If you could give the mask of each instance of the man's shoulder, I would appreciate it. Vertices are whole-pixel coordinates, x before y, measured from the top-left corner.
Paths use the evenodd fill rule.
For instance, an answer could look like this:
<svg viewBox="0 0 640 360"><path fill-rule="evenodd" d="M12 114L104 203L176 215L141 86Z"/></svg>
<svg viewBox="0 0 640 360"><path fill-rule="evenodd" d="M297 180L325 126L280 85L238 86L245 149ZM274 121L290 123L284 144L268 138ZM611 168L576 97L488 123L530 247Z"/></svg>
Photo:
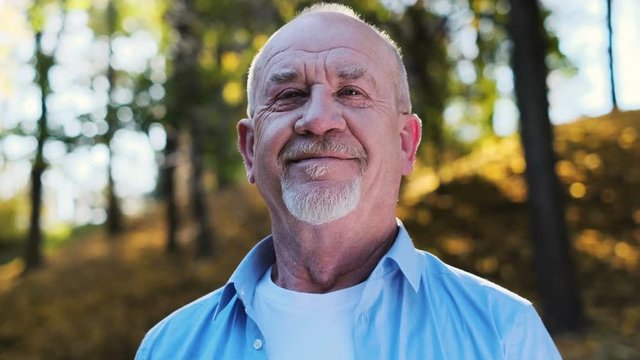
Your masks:
<svg viewBox="0 0 640 360"><path fill-rule="evenodd" d="M495 283L466 271L447 264L435 256L422 250L418 250L424 260L424 275L431 285L438 287L446 287L449 291L454 290L469 295L478 300L493 300L503 302L510 303L514 306L522 306L526 307L531 306L531 302L515 293Z"/></svg>
<svg viewBox="0 0 640 360"><path fill-rule="evenodd" d="M192 322L196 319L204 317L213 316L220 302L224 287L221 287L187 304L176 310L166 317L156 325L156 327L166 325L167 323L178 324L187 321Z"/></svg>
<svg viewBox="0 0 640 360"><path fill-rule="evenodd" d="M170 348L179 348L181 343L188 342L191 337L197 337L201 334L194 333L194 330L202 331L203 327L201 325L213 323L213 318L218 308L225 287L222 287L176 310L159 322L147 332L139 348L137 358L145 358L141 355L157 347Z"/></svg>
<svg viewBox="0 0 640 360"><path fill-rule="evenodd" d="M443 339L448 334L450 339L459 339L471 333L480 338L487 344L500 344L500 348L491 353L500 353L510 359L560 359L559 355L532 303L528 300L490 281L445 263L430 253L418 250L423 259L422 288L420 292L429 305L429 312L425 318L433 318L434 323L439 324L449 323L464 324L464 326L445 328L437 327ZM457 328L465 329L461 333L455 332Z"/></svg>
<svg viewBox="0 0 640 360"><path fill-rule="evenodd" d="M521 323L523 318L528 318L533 314L537 316L535 309L530 301L503 287L490 281L445 263L433 255L425 252L420 252L424 258L423 279L424 290L423 294L430 299L430 303L434 306L435 316L452 317L459 317L460 320L481 328L489 324L491 329L501 338L513 331L515 324Z"/></svg>
<svg viewBox="0 0 640 360"><path fill-rule="evenodd" d="M220 288L189 303L176 310L158 323L148 332L151 333L158 331L170 325L174 330L183 326L193 326L193 323L203 320L212 318L219 305L224 287Z"/></svg>

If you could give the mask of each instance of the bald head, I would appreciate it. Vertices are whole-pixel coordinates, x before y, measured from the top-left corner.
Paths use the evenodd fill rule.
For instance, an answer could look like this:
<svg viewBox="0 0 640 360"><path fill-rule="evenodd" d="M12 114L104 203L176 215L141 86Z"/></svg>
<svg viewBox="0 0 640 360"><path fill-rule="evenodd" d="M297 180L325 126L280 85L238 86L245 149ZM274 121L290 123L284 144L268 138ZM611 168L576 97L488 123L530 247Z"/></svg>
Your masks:
<svg viewBox="0 0 640 360"><path fill-rule="evenodd" d="M267 81L265 71L272 60L292 46L303 47L310 52L327 50L328 41L335 47L349 47L354 41L354 37L347 34L358 34L357 42L369 42L376 50L376 55L393 76L396 109L401 113L411 113L411 105L406 71L401 56L400 50L393 40L384 32L366 23L351 9L343 5L335 4L317 4L304 10L295 18L273 34L264 46L253 59L250 69L247 83L248 105L247 111L249 118L253 118L255 111L256 97L262 85ZM280 74L275 74L276 79L280 76L287 76L286 71ZM357 72L358 68L352 71Z"/></svg>

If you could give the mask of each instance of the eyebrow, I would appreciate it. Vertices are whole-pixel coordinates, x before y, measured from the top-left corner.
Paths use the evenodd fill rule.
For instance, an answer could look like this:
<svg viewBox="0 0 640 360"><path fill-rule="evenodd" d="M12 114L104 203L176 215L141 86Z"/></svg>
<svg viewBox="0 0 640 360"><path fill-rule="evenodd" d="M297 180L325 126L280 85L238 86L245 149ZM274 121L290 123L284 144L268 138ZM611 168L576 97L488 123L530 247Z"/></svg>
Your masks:
<svg viewBox="0 0 640 360"><path fill-rule="evenodd" d="M346 66L348 67L343 67L336 70L336 76L343 81L351 81L360 79L364 77L371 84L376 88L376 83L374 78L367 75L368 73L364 67L354 66ZM296 80L300 77L300 73L293 67L289 68L289 67L277 71L269 75L268 83L275 84L282 84Z"/></svg>
<svg viewBox="0 0 640 360"><path fill-rule="evenodd" d="M361 67L344 67L346 68L341 68L337 70L337 77L343 80L355 80L359 79L365 75L366 73L366 69Z"/></svg>
<svg viewBox="0 0 640 360"><path fill-rule="evenodd" d="M299 77L298 73L295 69L291 68L285 68L274 73L269 76L269 83L273 83L280 84L295 80Z"/></svg>
<svg viewBox="0 0 640 360"><path fill-rule="evenodd" d="M358 66L348 66L337 69L336 74L339 79L343 82L347 82L357 80L364 78L374 89L378 89L377 84L373 76L370 75L366 69L366 68Z"/></svg>

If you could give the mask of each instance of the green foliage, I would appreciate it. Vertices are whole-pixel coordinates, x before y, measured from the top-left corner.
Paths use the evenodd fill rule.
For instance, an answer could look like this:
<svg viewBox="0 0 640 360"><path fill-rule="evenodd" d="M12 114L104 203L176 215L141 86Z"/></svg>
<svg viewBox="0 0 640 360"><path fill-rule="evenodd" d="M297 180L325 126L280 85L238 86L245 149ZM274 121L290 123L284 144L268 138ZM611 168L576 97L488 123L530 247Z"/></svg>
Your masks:
<svg viewBox="0 0 640 360"><path fill-rule="evenodd" d="M48 228L45 233L45 244L46 248L50 249L54 249L62 246L67 243L70 239L73 232L71 226L67 224L60 223L51 228Z"/></svg>
<svg viewBox="0 0 640 360"><path fill-rule="evenodd" d="M17 196L9 199L0 201L0 265L17 255L18 247L21 243L26 233L24 226L19 226L20 222L24 222L26 214L26 204L23 198Z"/></svg>
<svg viewBox="0 0 640 360"><path fill-rule="evenodd" d="M28 12L28 17L32 27L35 33L43 31L45 24L46 18L45 11L46 7L52 5L50 4L55 3L55 1L49 0L36 0L30 8Z"/></svg>
<svg viewBox="0 0 640 360"><path fill-rule="evenodd" d="M26 208L27 204L24 202L24 198L18 196L5 200L0 200L0 247L19 242L25 234L25 226L20 226L20 222L24 222L26 215Z"/></svg>
<svg viewBox="0 0 640 360"><path fill-rule="evenodd" d="M135 101L127 105L133 110L135 123L126 125L145 132L152 123L159 122L177 129L185 128L184 113L197 111L207 121L203 130L207 164L220 184L234 183L242 169L235 146L235 123L244 116L246 71L253 56L271 33L303 8L317 2L310 0L283 1L231 0L184 2L193 7L184 24L189 27L192 36L200 43L194 72L184 75L200 85L196 88L182 84L176 79L174 52L183 40L178 35L175 21L182 2L161 0L111 0L104 2L39 0L29 11L35 30L42 28L45 7L57 4L66 8L88 10L91 27L97 35L126 36L139 29L150 31L159 39L161 55L166 57L166 98L149 102L136 100L148 97L148 88L158 82L150 70L140 76L119 72L115 74L116 84L132 83ZM479 142L492 135L493 106L499 95L492 72L498 64L508 64L508 42L505 29L508 18L508 1L478 0L454 2L448 14L434 12L429 3L419 1L402 15L392 13L375 0L349 0L342 2L360 12L366 20L378 25L392 35L404 50L410 80L415 111L424 121L424 141L419 153L423 161L433 164L441 162L444 153L464 153L479 143L460 139L460 127L479 128ZM464 59L450 51L452 40L461 27L453 20L463 13L472 16L469 25L476 33L477 56ZM454 102L462 102L464 106L463 124L446 124L443 117L444 109ZM557 39L549 34L549 63L552 67L568 65L558 49ZM477 79L470 83L462 82L455 71L461 60L470 60ZM73 147L76 142L95 143L97 139L68 139L62 138ZM112 134L122 124L110 120ZM90 121L88 114L81 117L83 121Z"/></svg>
<svg viewBox="0 0 640 360"><path fill-rule="evenodd" d="M67 9L72 10L86 10L90 8L91 6L91 0L66 0L66 5Z"/></svg>
<svg viewBox="0 0 640 360"><path fill-rule="evenodd" d="M189 125L188 116L198 116L202 121L204 127L200 133L206 161L216 178L216 183L223 188L237 181L242 168L235 141L235 128L237 121L246 116L246 101L245 78L247 69L254 55L266 40L266 36L275 30L274 24L279 23L279 16L274 7L253 1L221 1L217 2L203 1L195 1L192 9L174 6L167 15L172 21L173 35L170 41L174 44L173 62L169 65L166 102L168 111L163 123L178 129L186 129ZM186 46L194 52L190 59L178 59L177 48ZM249 17L252 21L246 22Z"/></svg>

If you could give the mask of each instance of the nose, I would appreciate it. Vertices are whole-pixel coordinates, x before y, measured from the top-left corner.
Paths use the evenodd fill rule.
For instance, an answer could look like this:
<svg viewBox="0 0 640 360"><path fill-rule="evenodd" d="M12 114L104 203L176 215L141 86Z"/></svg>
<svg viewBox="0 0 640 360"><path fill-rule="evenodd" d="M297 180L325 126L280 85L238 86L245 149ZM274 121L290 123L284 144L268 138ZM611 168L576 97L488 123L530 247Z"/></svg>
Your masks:
<svg viewBox="0 0 640 360"><path fill-rule="evenodd" d="M296 133L304 135L305 134L323 135L328 132L333 131L342 131L346 129L346 124L345 119L341 116L340 105L333 98L332 94L325 88L312 89L305 112L299 120L297 120L294 126Z"/></svg>

